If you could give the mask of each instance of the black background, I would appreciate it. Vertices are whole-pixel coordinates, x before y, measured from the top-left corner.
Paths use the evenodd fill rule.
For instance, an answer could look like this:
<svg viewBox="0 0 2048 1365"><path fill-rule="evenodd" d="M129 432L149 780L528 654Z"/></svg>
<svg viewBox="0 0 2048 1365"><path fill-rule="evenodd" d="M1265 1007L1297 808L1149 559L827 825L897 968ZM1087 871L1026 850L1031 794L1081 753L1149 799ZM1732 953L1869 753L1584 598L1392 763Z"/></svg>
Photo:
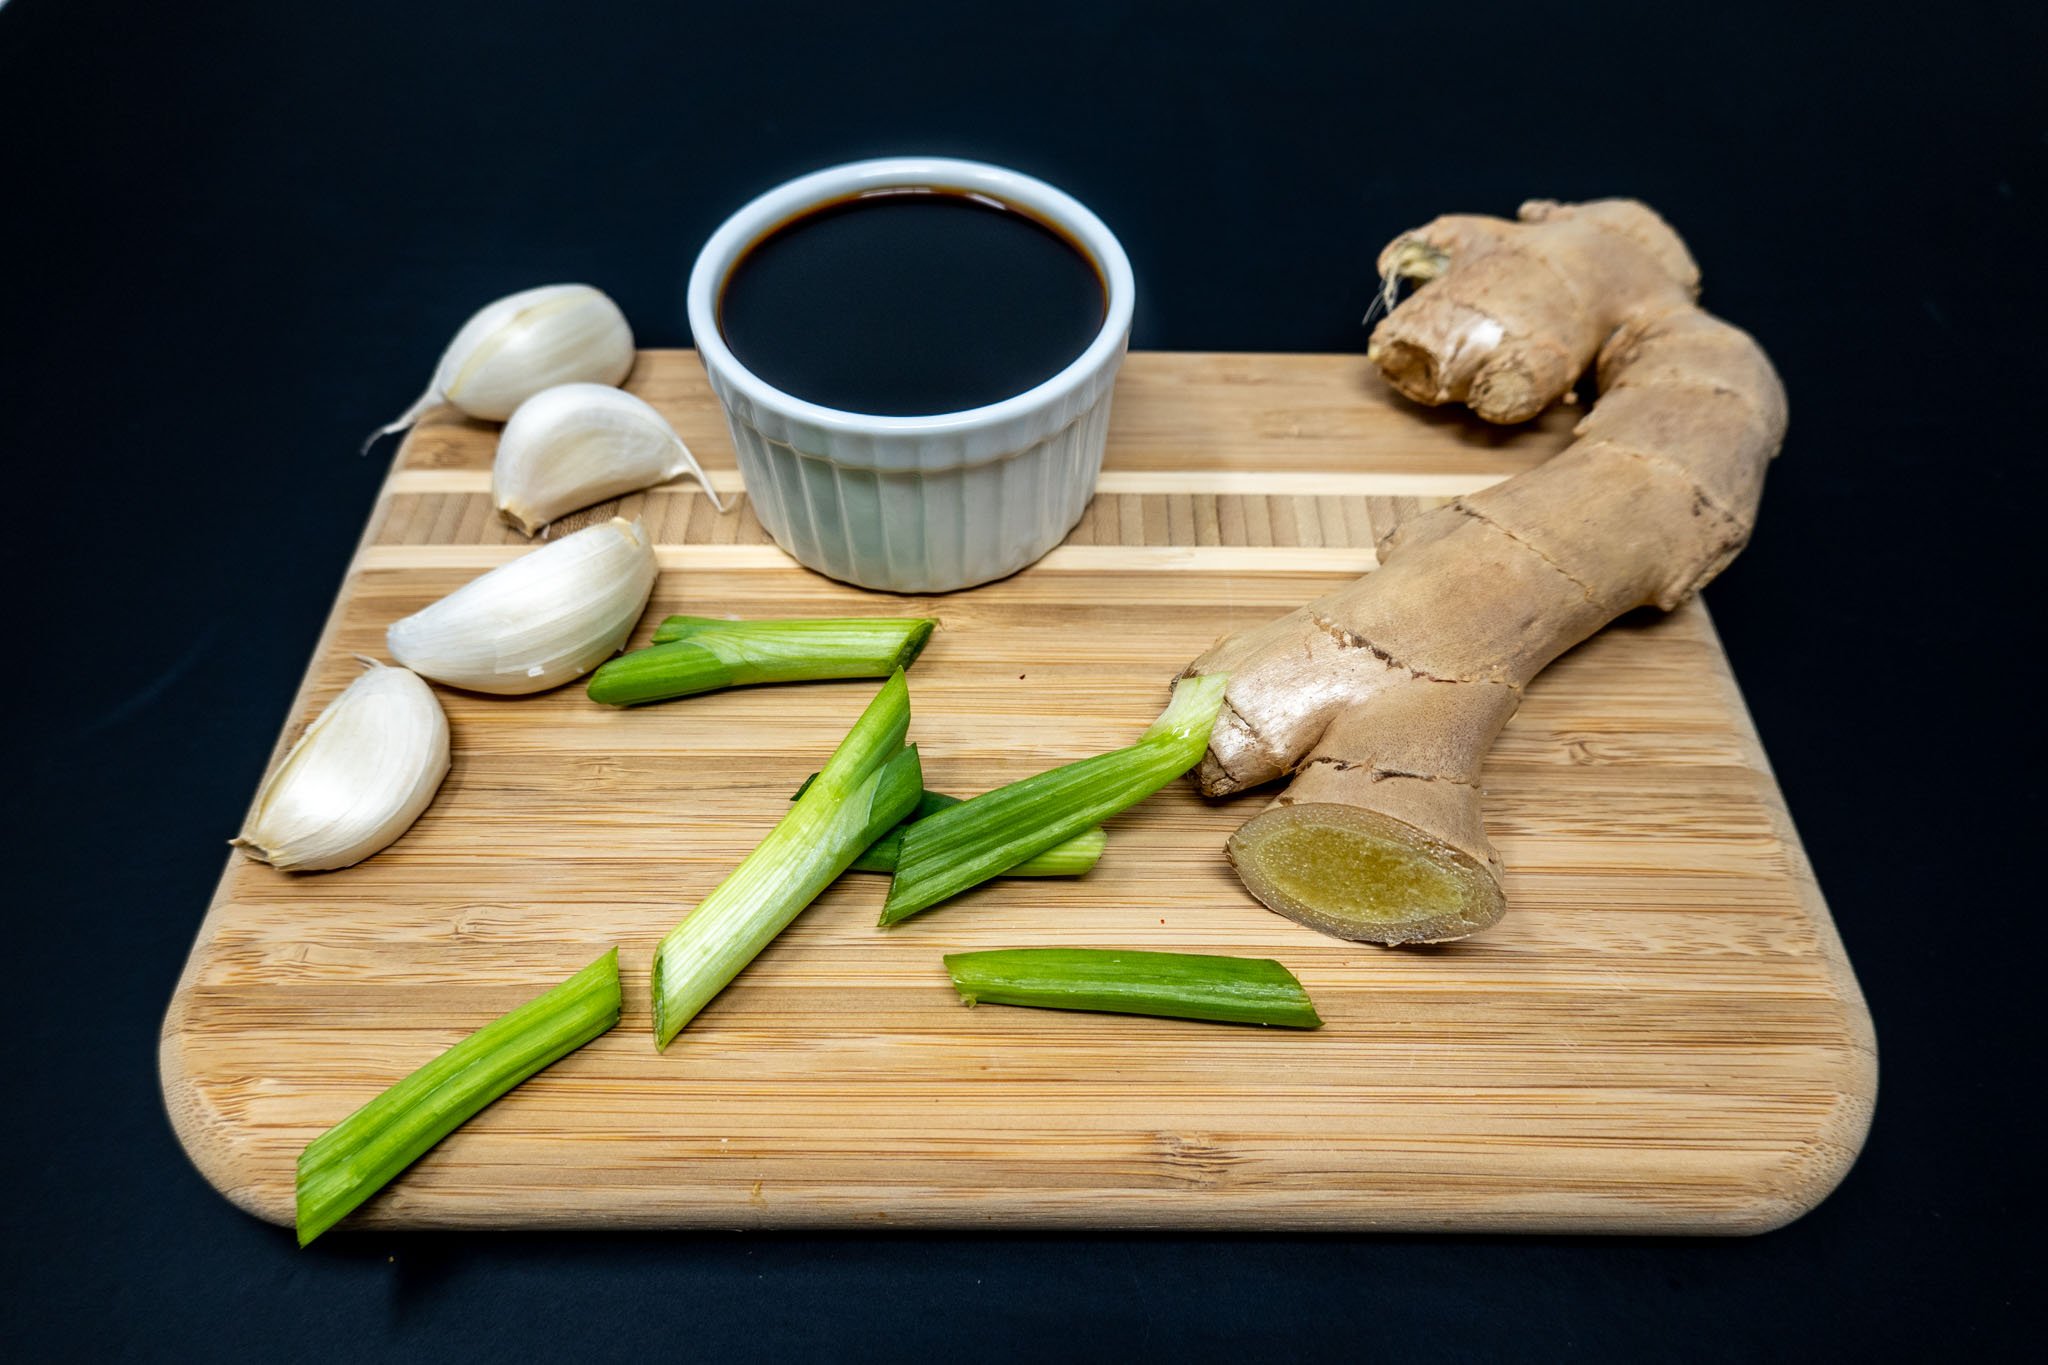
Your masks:
<svg viewBox="0 0 2048 1365"><path fill-rule="evenodd" d="M1400 1356L1977 1357L2014 1350L2036 1324L2039 1131L2023 1119L2039 1076L2039 592L2048 173L2048 12L2036 3L1872 7L1221 4L475 4L15 0L0 11L0 455L5 457L7 922L3 1341L45 1356L553 1355L898 1357ZM1786 377L1795 417L1753 547L1711 590L1711 604L1877 1019L1884 1086L1866 1154L1834 1197L1790 1229L1752 1240L1324 1237L330 1235L311 1250L230 1208L185 1163L162 1113L154 1067L160 1014L384 470L355 440L414 396L453 327L483 300L545 280L590 279L620 299L643 345L686 345L681 283L696 246L741 199L795 172L901 150L973 155L1044 175L1099 210L1140 270L1139 347L1362 351L1374 251L1394 232L1446 210L1509 211L1523 197L1643 196L1680 227L1706 268L1708 305L1759 335Z"/></svg>

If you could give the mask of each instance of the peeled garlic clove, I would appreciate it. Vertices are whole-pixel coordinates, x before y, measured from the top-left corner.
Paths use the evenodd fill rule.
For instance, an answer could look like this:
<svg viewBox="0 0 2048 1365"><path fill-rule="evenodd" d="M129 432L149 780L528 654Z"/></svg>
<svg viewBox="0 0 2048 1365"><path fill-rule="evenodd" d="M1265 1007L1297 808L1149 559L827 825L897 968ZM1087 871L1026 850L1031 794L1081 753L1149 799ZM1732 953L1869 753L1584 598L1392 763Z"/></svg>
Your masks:
<svg viewBox="0 0 2048 1365"><path fill-rule="evenodd" d="M493 497L500 515L530 535L569 512L690 473L722 513L726 507L691 452L658 411L640 399L613 387L590 383L572 383L549 388L526 400L513 414L500 437L493 469Z"/></svg>
<svg viewBox="0 0 2048 1365"><path fill-rule="evenodd" d="M416 672L446 684L491 694L527 694L552 688L576 678L620 649L646 606L658 569L650 540L641 523L615 518L528 552L389 627L386 638L391 655Z"/></svg>
<svg viewBox="0 0 2048 1365"><path fill-rule="evenodd" d="M368 669L323 710L262 787L247 823L233 843L254 859L288 871L315 871L348 867L386 847L407 830L432 799L450 767L449 727L441 707L427 684L412 672L367 661Z"/></svg>
<svg viewBox="0 0 2048 1365"><path fill-rule="evenodd" d="M613 385L626 377L634 361L634 341L627 321L611 298L587 284L561 284L530 289L497 300L470 317L444 352L428 390L398 419L374 432L364 444L365 451L383 435L406 430L431 408L446 401L475 419L503 421L527 398L550 386L582 380Z"/></svg>

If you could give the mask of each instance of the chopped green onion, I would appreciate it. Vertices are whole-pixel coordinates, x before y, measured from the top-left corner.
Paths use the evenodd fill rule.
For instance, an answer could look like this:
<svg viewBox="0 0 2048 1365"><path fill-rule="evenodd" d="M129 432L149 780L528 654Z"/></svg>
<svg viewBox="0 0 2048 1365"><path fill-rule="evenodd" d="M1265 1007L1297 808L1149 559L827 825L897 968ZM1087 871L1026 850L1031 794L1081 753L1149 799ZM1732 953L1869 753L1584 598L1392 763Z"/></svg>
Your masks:
<svg viewBox="0 0 2048 1365"><path fill-rule="evenodd" d="M1001 875L1021 877L1078 877L1086 874L1099 862L1107 842L1106 832L1096 826L1008 870ZM911 814L867 849L847 870L855 872L893 874L897 868L904 831L913 823L950 806L961 804L963 799L928 790L923 792ZM799 799L816 775L812 774L790 799Z"/></svg>
<svg viewBox="0 0 2048 1365"><path fill-rule="evenodd" d="M657 625L651 643L659 644L685 639L734 634L764 633L773 635L810 634L827 640L865 636L878 642L912 636L921 648L937 621L927 618L765 618L750 620L672 614Z"/></svg>
<svg viewBox="0 0 2048 1365"><path fill-rule="evenodd" d="M1043 853L1147 797L1200 762L1223 701L1226 678L1220 674L1180 679L1166 710L1135 745L1057 768L972 798L913 823L904 833L898 866L879 922L892 925Z"/></svg>
<svg viewBox="0 0 2048 1365"><path fill-rule="evenodd" d="M612 705L628 706L733 687L770 683L888 676L893 670L910 667L928 640L937 622L913 618L736 621L673 615L656 630L654 645L612 659L593 672L586 691L593 700Z"/></svg>
<svg viewBox="0 0 2048 1365"><path fill-rule="evenodd" d="M527 1078L612 1028L620 1018L621 994L615 948L564 983L482 1027L350 1115L307 1146L297 1162L297 1235L300 1246L309 1244L468 1119Z"/></svg>
<svg viewBox="0 0 2048 1365"><path fill-rule="evenodd" d="M1090 827L1037 855L1004 870L1000 875L1015 877L1080 877L1095 868L1107 845L1107 834L1100 826ZM912 816L882 836L849 868L853 871L892 874L898 870L905 833L918 821L941 810L962 804L962 799L927 791Z"/></svg>
<svg viewBox="0 0 2048 1365"><path fill-rule="evenodd" d="M659 944L654 958L652 984L656 1045L664 1050L679 1030L869 846L914 809L923 785L916 747L904 745L911 715L907 687L901 669L895 671L800 799L729 877Z"/></svg>
<svg viewBox="0 0 2048 1365"><path fill-rule="evenodd" d="M1276 960L1144 951L1044 948L983 951L946 955L943 961L963 1001L1046 1008L1100 1011L1310 1029L1321 1027L1321 1020L1297 978Z"/></svg>

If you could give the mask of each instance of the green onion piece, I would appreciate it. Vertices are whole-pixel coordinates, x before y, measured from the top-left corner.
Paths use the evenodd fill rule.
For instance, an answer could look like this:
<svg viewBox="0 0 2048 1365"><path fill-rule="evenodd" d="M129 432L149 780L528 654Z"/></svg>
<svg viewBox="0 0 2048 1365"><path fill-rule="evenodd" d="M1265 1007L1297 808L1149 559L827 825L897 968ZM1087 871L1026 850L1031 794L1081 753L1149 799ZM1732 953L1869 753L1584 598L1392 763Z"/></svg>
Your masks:
<svg viewBox="0 0 2048 1365"><path fill-rule="evenodd" d="M1091 871L1099 861L1107 845L1107 834L1099 825L1085 830L1041 853L1006 869L998 875L1009 877L1080 877ZM898 825L878 840L851 866L850 871L891 874L898 870L904 836L920 815ZM929 793L949 805L961 804L960 799Z"/></svg>
<svg viewBox="0 0 2048 1365"><path fill-rule="evenodd" d="M684 638L692 634L731 626L738 623L730 619L687 615L671 615L658 624L652 638L652 644L665 643Z"/></svg>
<svg viewBox="0 0 2048 1365"><path fill-rule="evenodd" d="M944 964L964 1002L1099 1011L1312 1029L1323 1024L1299 980L1275 960L1192 954L1090 949L1045 948L996 950L946 955Z"/></svg>
<svg viewBox="0 0 2048 1365"><path fill-rule="evenodd" d="M297 1238L302 1247L313 1241L468 1119L527 1078L612 1028L620 1018L621 996L616 947L564 983L482 1027L350 1115L304 1148L297 1164Z"/></svg>
<svg viewBox="0 0 2048 1365"><path fill-rule="evenodd" d="M1002 875L1020 877L1079 877L1093 869L1106 849L1107 833L1098 826L1085 831L1035 857L1006 870ZM911 815L877 840L847 870L855 872L893 874L897 868L904 831L913 823L950 806L961 804L961 798L927 790L923 792ZM812 774L790 799L799 799L816 775Z"/></svg>
<svg viewBox="0 0 2048 1365"><path fill-rule="evenodd" d="M658 945L652 976L655 1039L661 1049L866 848L914 809L923 785L916 747L904 745L911 715L907 687L901 669L896 670L803 795L737 869Z"/></svg>
<svg viewBox="0 0 2048 1365"><path fill-rule="evenodd" d="M1226 678L1221 674L1184 678L1177 683L1169 705L1136 745L1051 770L972 798L914 823L904 833L898 865L880 920L884 926L897 923L1052 848L1145 798L1199 763L1222 705Z"/></svg>
<svg viewBox="0 0 2048 1365"><path fill-rule="evenodd" d="M591 699L611 705L628 706L733 687L770 683L888 676L894 670L912 665L937 624L927 619L764 620L738 621L679 616L668 618L656 632L654 644L606 662L592 674L586 690Z"/></svg>

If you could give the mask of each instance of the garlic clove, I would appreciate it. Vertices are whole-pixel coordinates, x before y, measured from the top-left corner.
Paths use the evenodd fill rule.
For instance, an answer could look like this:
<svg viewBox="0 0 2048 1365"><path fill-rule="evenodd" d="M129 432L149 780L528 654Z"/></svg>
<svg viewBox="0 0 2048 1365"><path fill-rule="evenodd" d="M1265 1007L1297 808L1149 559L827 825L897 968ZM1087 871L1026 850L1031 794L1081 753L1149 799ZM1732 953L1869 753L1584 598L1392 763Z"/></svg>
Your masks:
<svg viewBox="0 0 2048 1365"><path fill-rule="evenodd" d="M501 433L493 468L493 498L500 515L530 535L569 512L690 473L722 513L727 508L691 452L662 415L640 399L619 389L593 383L569 383L544 390L521 403Z"/></svg>
<svg viewBox="0 0 2048 1365"><path fill-rule="evenodd" d="M412 672L364 660L369 668L321 712L260 790L246 825L232 843L254 859L288 871L317 871L347 867L383 849L405 832L431 801L450 767L449 727L444 712L428 685Z"/></svg>
<svg viewBox="0 0 2048 1365"><path fill-rule="evenodd" d="M391 655L421 675L457 687L494 694L527 694L552 688L577 678L620 649L645 608L658 570L651 542L641 523L614 518L523 554L389 627L386 638Z"/></svg>
<svg viewBox="0 0 2048 1365"><path fill-rule="evenodd" d="M615 385L631 371L635 356L632 332L618 306L600 291L583 283L542 286L501 298L479 310L463 325L442 355L430 386L401 417L374 432L364 444L365 451L384 435L406 430L433 407L445 401L475 419L503 421L527 398L553 385L581 381Z"/></svg>

